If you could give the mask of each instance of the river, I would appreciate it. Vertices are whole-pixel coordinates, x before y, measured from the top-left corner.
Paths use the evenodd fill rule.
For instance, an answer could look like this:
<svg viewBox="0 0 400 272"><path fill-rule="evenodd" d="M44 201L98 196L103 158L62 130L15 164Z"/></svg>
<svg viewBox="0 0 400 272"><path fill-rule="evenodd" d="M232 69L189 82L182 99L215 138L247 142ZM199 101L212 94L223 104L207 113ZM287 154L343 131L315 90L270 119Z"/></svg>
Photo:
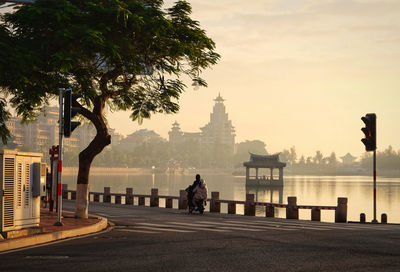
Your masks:
<svg viewBox="0 0 400 272"><path fill-rule="evenodd" d="M257 201L263 202L287 203L287 196L296 196L298 205L323 205L336 206L338 197L348 197L348 221L359 221L360 213L366 213L366 221L371 221L373 217L373 186L372 177L368 176L285 176L283 189L253 186L246 187L245 176L237 177L229 175L203 174L203 178L207 181L210 198L212 190L220 193L220 199L233 200L245 200L246 193L254 193ZM150 194L151 188L158 188L160 195L178 196L181 189L185 189L194 179L194 175L138 174L115 174L111 172L107 175L91 175L90 180L90 191L97 192L103 192L103 187L111 187L111 193L125 193L125 188L129 187L133 188L134 194ZM379 222L382 213L388 214L388 223L400 223L400 178L385 178L377 177L377 218ZM67 175L63 174L63 183L68 184L68 189L74 190L76 186L76 175ZM321 211L321 221L334 222L334 211ZM311 219L310 210L299 210L300 219ZM276 209L275 216L285 218L285 209ZM263 207L257 207L257 215L262 217L265 213ZM243 205L238 205L237 212L243 214ZM227 212L227 206L222 203L221 212ZM164 203L160 198L160 206Z"/></svg>

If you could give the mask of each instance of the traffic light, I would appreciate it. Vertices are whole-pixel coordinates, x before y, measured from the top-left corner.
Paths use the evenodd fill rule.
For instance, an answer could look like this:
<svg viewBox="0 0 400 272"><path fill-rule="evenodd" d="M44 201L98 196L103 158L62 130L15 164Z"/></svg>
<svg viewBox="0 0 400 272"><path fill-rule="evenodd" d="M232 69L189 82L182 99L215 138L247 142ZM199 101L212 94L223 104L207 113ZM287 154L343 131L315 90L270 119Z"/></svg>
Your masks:
<svg viewBox="0 0 400 272"><path fill-rule="evenodd" d="M366 150L367 151L375 151L376 149L376 114L372 113L368 113L360 119L365 123L365 127L361 128L366 137L360 140L364 143Z"/></svg>
<svg viewBox="0 0 400 272"><path fill-rule="evenodd" d="M73 107L72 105L81 96L80 94L72 94L72 90L70 89L66 89L64 95L64 136L68 138L73 130L80 125L80 122L72 121L70 120L81 110L77 107Z"/></svg>

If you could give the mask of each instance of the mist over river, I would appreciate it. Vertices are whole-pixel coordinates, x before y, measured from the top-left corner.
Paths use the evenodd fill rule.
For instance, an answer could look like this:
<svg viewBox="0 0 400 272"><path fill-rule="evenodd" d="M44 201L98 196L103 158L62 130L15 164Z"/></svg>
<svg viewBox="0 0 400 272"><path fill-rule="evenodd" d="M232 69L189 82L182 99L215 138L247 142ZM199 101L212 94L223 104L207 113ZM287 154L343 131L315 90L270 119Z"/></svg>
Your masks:
<svg viewBox="0 0 400 272"><path fill-rule="evenodd" d="M324 205L337 206L337 197L348 197L348 221L359 221L360 213L366 213L366 221L371 221L373 217L373 184L371 176L284 176L284 188L279 188L256 186L246 186L245 177L219 174L204 174L200 173L207 183L209 191L207 196L211 197L211 192L216 191L220 193L220 199L229 200L245 200L246 193L254 193L257 202L287 203L287 196L296 196L298 205ZM134 194L150 194L151 188L159 188L159 195L179 196L179 190L184 189L194 181L194 175L140 174L117 174L110 172L109 174L91 175L90 180L90 192L103 192L104 187L111 187L111 193L124 193L127 187L133 188ZM377 177L377 218L379 222L382 213L388 214L388 223L400 223L400 178L389 178ZM63 174L63 183L68 184L68 189L76 190L76 174ZM321 221L334 222L334 211L321 211ZM299 214L300 219L310 220L312 211L300 209ZM275 217L285 218L285 209L275 209ZM257 207L257 216L265 216L264 207ZM237 205L237 213L243 214L243 205ZM226 204L222 204L221 211L227 213ZM164 200L160 198L160 206L164 206Z"/></svg>

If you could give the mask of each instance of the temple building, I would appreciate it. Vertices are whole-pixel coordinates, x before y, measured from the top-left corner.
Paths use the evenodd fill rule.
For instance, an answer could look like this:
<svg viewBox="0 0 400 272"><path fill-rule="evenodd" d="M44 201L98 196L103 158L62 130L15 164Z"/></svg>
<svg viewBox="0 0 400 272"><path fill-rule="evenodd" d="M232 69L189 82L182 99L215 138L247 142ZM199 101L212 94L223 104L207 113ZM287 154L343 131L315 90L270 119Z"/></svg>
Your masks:
<svg viewBox="0 0 400 272"><path fill-rule="evenodd" d="M180 127L179 123L175 121L172 125L172 127L169 133L169 141L172 146L178 147L185 143L189 143L193 145L198 145L200 152L202 152L202 167L227 167L230 165L229 158L235 153L235 130L232 124L231 120L229 120L224 103L225 100L219 95L214 99L215 103L213 109L210 115L210 121L204 126L200 128L200 132L183 132Z"/></svg>
<svg viewBox="0 0 400 272"><path fill-rule="evenodd" d="M220 95L214 100L215 104L213 108L213 111L210 115L210 120L208 124L201 128L201 141L203 146L205 145L212 146L216 144L225 146L226 150L230 155L234 155L235 139L235 131L231 121L229 120L224 103L225 100Z"/></svg>
<svg viewBox="0 0 400 272"><path fill-rule="evenodd" d="M343 164L349 165L354 163L357 158L357 157L352 156L350 153L348 153L344 156L340 157L342 160Z"/></svg>

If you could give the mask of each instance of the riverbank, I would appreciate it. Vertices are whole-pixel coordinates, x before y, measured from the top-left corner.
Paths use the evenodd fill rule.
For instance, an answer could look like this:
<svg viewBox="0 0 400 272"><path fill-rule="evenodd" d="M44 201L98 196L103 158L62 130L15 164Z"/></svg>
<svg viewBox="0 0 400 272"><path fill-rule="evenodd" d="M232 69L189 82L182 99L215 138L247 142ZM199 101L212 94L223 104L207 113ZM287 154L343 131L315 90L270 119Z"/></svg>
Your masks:
<svg viewBox="0 0 400 272"><path fill-rule="evenodd" d="M219 175L217 174L225 175L232 174L232 169L185 169L181 171L170 172L165 169L161 169L155 168L156 169L148 168L122 168L94 167L90 167L90 175L110 175L108 174L116 175L136 175L159 174L170 174L183 175L181 174L188 175L194 175L198 173L203 174L212 174ZM63 167L63 174L68 175L77 175L78 171L78 167Z"/></svg>

